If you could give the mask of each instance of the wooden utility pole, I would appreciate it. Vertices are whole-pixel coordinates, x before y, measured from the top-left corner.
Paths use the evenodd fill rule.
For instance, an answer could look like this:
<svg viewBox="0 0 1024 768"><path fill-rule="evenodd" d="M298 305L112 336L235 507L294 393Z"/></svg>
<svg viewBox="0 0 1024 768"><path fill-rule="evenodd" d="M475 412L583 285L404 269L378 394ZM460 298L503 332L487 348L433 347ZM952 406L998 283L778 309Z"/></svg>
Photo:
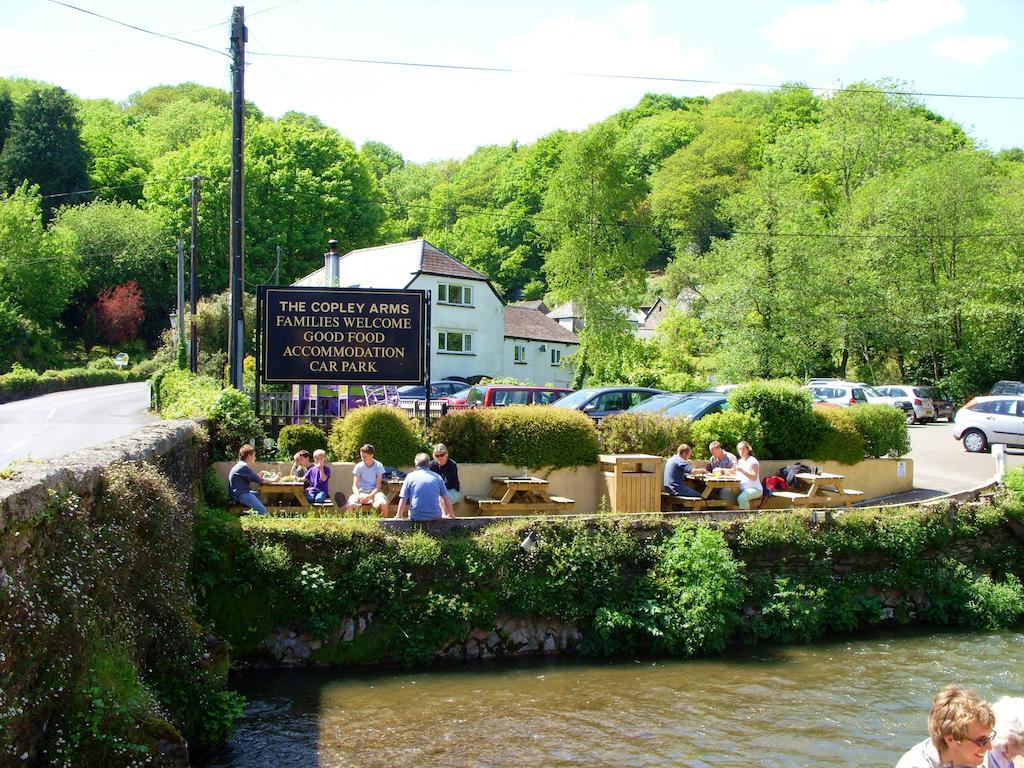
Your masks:
<svg viewBox="0 0 1024 768"><path fill-rule="evenodd" d="M198 207L200 192L200 178L197 174L191 178L191 193L190 197L191 209L191 229L190 262L189 274L190 278L190 310L191 314L190 329L190 370L196 374L198 370L198 329L196 319L197 314L198 288Z"/></svg>
<svg viewBox="0 0 1024 768"><path fill-rule="evenodd" d="M184 325L185 320L184 315L184 244L183 240L179 238L177 242L177 302L176 307L177 313L176 344L180 349L184 347L185 340ZM179 351L179 364L183 366L183 359Z"/></svg>
<svg viewBox="0 0 1024 768"><path fill-rule="evenodd" d="M236 6L233 10L231 27L232 81L232 133L230 199L230 288L231 292L229 342L229 385L241 390L243 385L244 322L242 309L244 278L244 200L243 189L244 177L243 162L244 140L244 54L247 31L244 24L244 7Z"/></svg>

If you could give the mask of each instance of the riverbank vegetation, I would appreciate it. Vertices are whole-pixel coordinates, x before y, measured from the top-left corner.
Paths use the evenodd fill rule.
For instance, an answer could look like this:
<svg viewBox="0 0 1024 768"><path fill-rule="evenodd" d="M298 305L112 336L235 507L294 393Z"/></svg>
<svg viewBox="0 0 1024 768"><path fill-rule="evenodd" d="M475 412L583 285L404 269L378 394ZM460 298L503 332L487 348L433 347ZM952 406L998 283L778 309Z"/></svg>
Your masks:
<svg viewBox="0 0 1024 768"><path fill-rule="evenodd" d="M812 524L805 512L763 513L741 523L705 525L653 517L509 521L477 532L458 530L443 535L391 533L373 521L349 520L239 518L208 506L197 514L192 579L204 620L228 641L235 659L272 661L264 641L282 626L307 637L314 647L308 661L341 665L427 662L477 629L488 632L512 619L558 621L581 630L581 652L592 655L661 654L684 656L712 653L737 643L804 642L879 626L919 625L995 628L1015 625L1024 615L1022 575L1024 500L1007 493L993 503L847 511L828 524ZM354 617L363 617L366 631L345 634ZM536 536L532 547L520 546L531 531Z"/></svg>
<svg viewBox="0 0 1024 768"><path fill-rule="evenodd" d="M314 116L290 113L274 120L247 104L246 181L246 273L251 283L288 283L318 267L327 237L337 238L341 250L423 236L486 275L505 300L545 298L549 306L571 299L586 321L577 360L578 380L619 381L676 389L699 388L711 374L721 380L837 374L870 381L909 380L940 383L958 397L983 391L998 378L1019 378L1024 361L1021 270L1024 238L1016 225L1024 211L1024 152L986 150L957 124L928 109L896 82L857 83L824 97L797 83L768 92L733 91L709 98L653 94L581 132L555 131L529 144L481 147L464 159L414 163L378 141L356 146ZM230 117L227 92L193 84L151 87L120 103L77 98L57 88L28 80L0 80L0 295L0 373L16 362L42 370L85 352L98 342L119 343L132 334L157 346L174 296L174 241L188 229L190 177L203 176L199 224L200 292L212 301L226 288ZM662 297L669 313L652 341L633 337L622 309L649 305ZM225 347L215 334L201 344L203 372L222 379Z"/></svg>

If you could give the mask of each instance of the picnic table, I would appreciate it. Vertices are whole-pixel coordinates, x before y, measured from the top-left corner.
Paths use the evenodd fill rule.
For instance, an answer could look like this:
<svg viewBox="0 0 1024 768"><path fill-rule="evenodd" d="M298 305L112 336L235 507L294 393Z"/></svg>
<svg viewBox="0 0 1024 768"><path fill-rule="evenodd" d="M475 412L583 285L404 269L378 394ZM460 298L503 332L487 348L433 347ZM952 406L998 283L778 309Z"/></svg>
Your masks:
<svg viewBox="0 0 1024 768"><path fill-rule="evenodd" d="M491 478L491 492L489 497L467 496L467 500L477 504L480 514L509 515L569 511L574 507L575 501L568 498L550 495L548 480L527 476L496 476Z"/></svg>
<svg viewBox="0 0 1024 768"><path fill-rule="evenodd" d="M795 476L807 487L805 491L778 491L773 493L774 496L790 500L795 506L812 506L826 502L837 495L847 507L851 507L851 500L864 495L863 491L844 488L845 476L833 473L820 472L818 473L799 473Z"/></svg>
<svg viewBox="0 0 1024 768"><path fill-rule="evenodd" d="M404 478L398 478L390 477L383 480L382 490L385 494L389 508L396 504L402 487L404 482Z"/></svg>
<svg viewBox="0 0 1024 768"><path fill-rule="evenodd" d="M697 486L704 486L699 497L676 496L666 493L662 494L663 509L668 509L674 504L679 504L695 511L710 508L726 509L730 506L729 502L719 498L713 498L713 494L720 489L727 489L732 491L734 499L738 495L740 480L733 475L707 473L705 474L687 474L686 479Z"/></svg>
<svg viewBox="0 0 1024 768"><path fill-rule="evenodd" d="M305 484L302 479L282 478L274 480L270 480L260 485L259 492L262 497L276 496L286 501L296 501L299 507L309 508L310 504L305 494ZM283 506L283 504L271 504L271 499L267 498L268 505L277 506Z"/></svg>

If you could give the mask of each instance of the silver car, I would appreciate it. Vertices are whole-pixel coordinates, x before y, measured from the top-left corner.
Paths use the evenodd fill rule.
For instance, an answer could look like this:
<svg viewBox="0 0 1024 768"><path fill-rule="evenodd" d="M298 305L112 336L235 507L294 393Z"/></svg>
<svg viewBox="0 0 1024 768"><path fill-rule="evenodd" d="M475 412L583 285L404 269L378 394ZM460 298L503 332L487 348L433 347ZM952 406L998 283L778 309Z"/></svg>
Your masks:
<svg viewBox="0 0 1024 768"><path fill-rule="evenodd" d="M919 386L901 385L887 385L875 387L881 394L892 397L909 400L913 407L915 421L919 423L926 423L934 421L936 417L935 405L927 388Z"/></svg>
<svg viewBox="0 0 1024 768"><path fill-rule="evenodd" d="M861 385L849 382L835 381L821 384L808 384L805 388L810 392L813 399L817 402L822 402L847 407L858 404L865 404L870 402Z"/></svg>
<svg viewBox="0 0 1024 768"><path fill-rule="evenodd" d="M1003 396L985 396L974 398L956 413L954 420L953 434L954 439L961 440L966 451L975 453L989 450L991 444L1004 444L1010 446L1024 447L1024 396L1001 395Z"/></svg>

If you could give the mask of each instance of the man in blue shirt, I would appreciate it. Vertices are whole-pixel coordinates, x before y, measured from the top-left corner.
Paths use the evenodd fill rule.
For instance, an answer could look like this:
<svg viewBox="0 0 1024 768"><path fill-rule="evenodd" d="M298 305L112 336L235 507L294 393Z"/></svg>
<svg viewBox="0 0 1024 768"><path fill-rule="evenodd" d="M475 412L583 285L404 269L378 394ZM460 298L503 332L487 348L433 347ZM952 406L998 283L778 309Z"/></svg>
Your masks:
<svg viewBox="0 0 1024 768"><path fill-rule="evenodd" d="M240 447L238 455L239 460L230 470L228 478L228 485L232 501L249 508L258 515L268 515L266 508L256 493L252 491L251 484L263 485L267 481L254 471L256 451L252 445L246 444Z"/></svg>
<svg viewBox="0 0 1024 768"><path fill-rule="evenodd" d="M428 469L430 458L426 453L419 453L415 458L416 469L406 476L402 486L396 518L405 517L408 509L410 519L414 521L436 520L442 517L454 518L451 500L442 477Z"/></svg>
<svg viewBox="0 0 1024 768"><path fill-rule="evenodd" d="M664 490L674 496L701 497L698 492L686 484L686 476L692 473L692 468L688 461L692 453L691 447L684 443L679 446L676 454L665 463L663 479Z"/></svg>

